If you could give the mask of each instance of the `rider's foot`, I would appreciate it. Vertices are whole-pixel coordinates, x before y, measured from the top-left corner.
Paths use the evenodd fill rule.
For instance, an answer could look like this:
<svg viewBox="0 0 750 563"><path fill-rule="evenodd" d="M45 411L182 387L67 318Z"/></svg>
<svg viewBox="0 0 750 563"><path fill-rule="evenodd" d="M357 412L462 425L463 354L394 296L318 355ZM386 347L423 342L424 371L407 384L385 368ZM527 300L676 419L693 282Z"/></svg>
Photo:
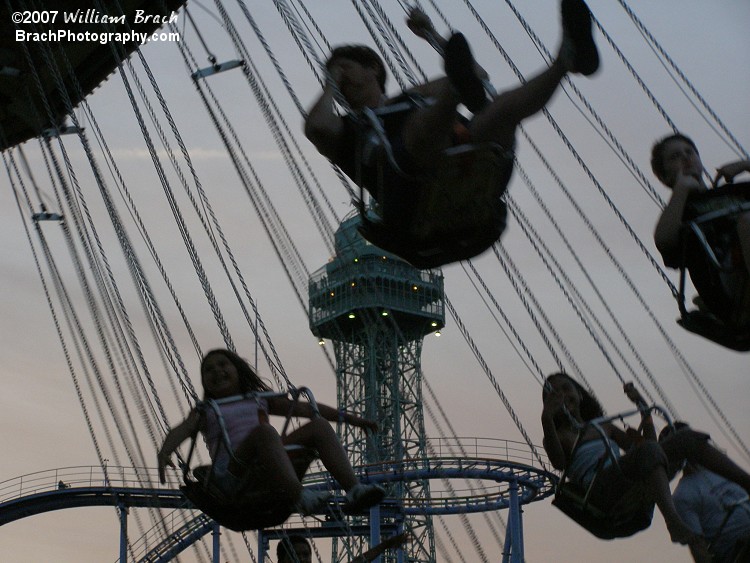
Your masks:
<svg viewBox="0 0 750 563"><path fill-rule="evenodd" d="M444 50L444 58L446 74L452 85L460 95L461 101L471 112L475 114L483 109L489 101L486 95L483 82L476 73L476 65L469 46L463 34L455 33L449 39Z"/></svg>
<svg viewBox="0 0 750 563"><path fill-rule="evenodd" d="M327 491L318 491L307 489L303 489L296 504L296 510L302 515L307 516L315 514L323 510L332 494Z"/></svg>
<svg viewBox="0 0 750 563"><path fill-rule="evenodd" d="M381 502L385 495L385 490L378 485L372 484L367 485L358 483L347 492L346 501L341 510L346 514L355 514L360 513Z"/></svg>
<svg viewBox="0 0 750 563"><path fill-rule="evenodd" d="M593 74L599 67L599 54L593 38L592 21L590 10L583 0L562 0L561 5L563 36L561 55L569 72L578 73L588 76Z"/></svg>
<svg viewBox="0 0 750 563"><path fill-rule="evenodd" d="M699 534L694 532L683 523L671 523L667 522L667 526L671 541L678 544L691 546L692 545L700 545L706 540Z"/></svg>

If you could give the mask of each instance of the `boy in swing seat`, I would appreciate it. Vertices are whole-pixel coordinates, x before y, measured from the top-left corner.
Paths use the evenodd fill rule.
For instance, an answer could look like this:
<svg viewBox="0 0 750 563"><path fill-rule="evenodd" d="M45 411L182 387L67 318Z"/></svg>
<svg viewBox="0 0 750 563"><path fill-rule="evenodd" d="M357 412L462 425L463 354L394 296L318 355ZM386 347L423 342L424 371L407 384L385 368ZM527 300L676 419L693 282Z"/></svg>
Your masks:
<svg viewBox="0 0 750 563"><path fill-rule="evenodd" d="M713 231L712 237L722 241L736 240L738 244L727 242L728 248L712 249L723 267L731 267L735 272L714 274L706 270L710 267L700 256L697 249L691 247L683 257L683 239L685 222L690 219L687 215L696 201L703 202L700 207L712 211L726 199L705 198L712 193L704 182L704 167L695 143L688 137L680 133L675 133L664 138L652 146L651 161L652 170L659 180L671 190L670 198L657 223L654 235L655 244L663 259L665 266L672 268L688 267L697 291L711 294L701 295L697 303L701 312L706 310L726 322L727 318L731 319L730 326L750 328L750 212L743 212L723 220ZM737 176L750 171L750 160L739 160L724 165L717 169L716 180L722 179L729 183ZM750 194L735 194L745 201L750 201ZM715 291L727 297L716 296Z"/></svg>
<svg viewBox="0 0 750 563"><path fill-rule="evenodd" d="M427 177L437 169L446 149L464 143L494 143L505 151L502 178L506 186L512 171L516 128L525 119L541 111L568 73L593 74L599 66L599 56L593 40L591 14L583 0L561 0L563 36L558 56L546 69L516 88L503 92L491 99L486 94L484 84L487 74L475 61L463 34L455 33L447 40L438 34L429 18L418 8L410 12L407 23L412 32L442 51L446 76L419 85L394 98L385 96L386 71L381 58L369 47L362 45L347 45L334 48L326 64L328 79L326 86L310 110L304 125L305 134L319 152L341 168L354 183L368 190L381 208L383 223L404 227L414 216L414 205ZM413 97L432 100L431 104L416 105L405 116L384 114L382 124L392 150L392 165L383 170L368 164L358 133L356 117L369 110L383 109ZM341 116L335 108L339 92L350 113ZM470 120L464 119L456 110L461 103L474 115Z"/></svg>
<svg viewBox="0 0 750 563"><path fill-rule="evenodd" d="M747 491L738 484L709 470L697 463L686 460L682 466L682 476L674 490L673 497L676 509L689 527L706 538L708 542L705 550L690 548L695 563L750 563L750 501ZM667 426L660 432L659 441L666 441L675 431L680 432L690 428L685 422L676 422L673 428ZM680 469L674 466L673 471Z"/></svg>

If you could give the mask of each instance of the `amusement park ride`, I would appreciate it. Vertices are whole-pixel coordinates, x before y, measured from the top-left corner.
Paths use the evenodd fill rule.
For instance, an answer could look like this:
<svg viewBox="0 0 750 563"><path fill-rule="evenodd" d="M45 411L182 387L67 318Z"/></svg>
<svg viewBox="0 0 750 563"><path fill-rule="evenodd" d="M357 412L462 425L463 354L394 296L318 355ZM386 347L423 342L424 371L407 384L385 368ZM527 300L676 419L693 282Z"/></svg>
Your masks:
<svg viewBox="0 0 750 563"><path fill-rule="evenodd" d="M404 530L410 535L405 547L387 560L436 561L432 516L508 509L506 560L523 562L522 505L551 495L555 475L533 466L534 456L518 444L488 442L487 451L480 451L475 444L441 444L445 452L435 453L424 433L420 355L423 335L439 331L444 325L442 275L437 271L418 270L403 260L367 243L358 233L359 216L344 221L336 236L337 256L311 278L309 287L311 329L316 336L333 340L336 351L339 406L366 413L366 417L383 422L383 428L373 443L346 433L341 437L356 466L372 481L387 486L389 501L349 523L333 509L319 526L299 528L314 537L336 537L340 543L333 554L333 561L348 561L349 554L358 553L367 542L378 544L382 535ZM134 41L102 48L99 44L72 41L65 50L53 49L42 41L20 50L12 39L17 27L5 16L2 33L5 43L0 92L8 102L2 117L3 148L9 148L37 136L59 134L70 111L107 78L138 44ZM43 482L51 475L43 474L24 483L8 483L0 509L2 523L48 511L78 506L115 505L121 518L120 561L127 559L129 509L139 507L192 509L192 505L179 490L131 486L136 477L118 479L111 469L104 476L94 472L82 478L76 470L55 472L50 483ZM200 514L142 556L144 561L167 561L212 530L218 543L216 524ZM269 541L294 531L288 527L278 531L273 528L259 530L258 555L262 561ZM469 479L477 484L468 492L451 496L451 481ZM127 22L148 3L123 2L121 8ZM77 33L120 29L97 22L80 24ZM325 474L308 474L305 484L326 483ZM144 24L133 27L132 32L151 33L159 26ZM163 7L166 16L181 5L181 1ZM432 482L443 482L450 488L439 494ZM96 20L108 21L104 14L117 12L96 11ZM35 22L33 29L40 32L48 22ZM82 2L74 8L86 11L89 3Z"/></svg>
<svg viewBox="0 0 750 563"><path fill-rule="evenodd" d="M422 348L424 336L438 333L446 326L446 301L443 273L431 268L465 255L467 244L444 249L430 237L415 246L369 222L364 201L357 201L359 208L340 221L331 237L332 258L295 288L307 311L310 331L322 344L332 343L338 408L378 422L379 431L372 436L340 423L337 431L360 480L385 487L387 500L360 515L343 514L344 496L336 493L323 510L309 518L296 514L253 519L251 525L222 514L190 491L190 482L201 474L184 461L184 480L173 476L166 487L159 487L155 470L135 467L64 468L0 482L0 525L38 514L81 506L115 506L120 521L120 561L170 561L210 533L212 559L220 562L222 528L257 532L253 561L267 562L270 542L294 533L331 542L331 562L344 563L397 534L405 533L406 541L378 556L382 563L432 563L439 560L434 521L439 517L484 514L497 538L502 536L502 561L516 563L524 562L523 506L555 496L555 504L565 512L591 517L585 491L577 496L560 486L561 476L549 468L546 455L531 443L484 438L429 438L425 429ZM132 34L130 41L16 41L17 33L44 34L60 26L51 17L63 17L55 2L37 2L36 10L28 11L25 2L10 0L0 11L0 151L12 151L29 140L38 138L48 145L58 136L80 130L74 110L127 60L142 43L135 38L158 31L175 11L184 9L185 1L102 0L94 3L77 0L66 3L65 13L77 15L71 29L74 34ZM710 307L715 303L721 314L690 313L685 306L688 265L684 265L677 297L683 326L727 347L745 351L750 349L747 326L735 323L733 307L720 292L726 264L716 254L711 221L727 219L725 214L711 212L691 218L691 243L706 252L700 266L715 273L694 283ZM493 245L506 227L506 215L516 207L490 185L482 194L492 202L484 211L496 229L482 237L468 237L472 255ZM128 525L130 508L149 508L159 515L160 522L135 543ZM247 72L247 61L219 62L211 55L212 64L191 74L196 84L224 71ZM338 491L330 475L315 466L302 481L305 487ZM646 518L624 532L605 525L599 537L625 537L650 524L653 504ZM44 207L32 216L36 227L42 221L63 222L67 218ZM455 182L474 184L472 173L461 170L444 183L448 193ZM498 174L494 154L480 155L493 183ZM748 203L734 199L732 213L747 213ZM455 208L443 207L441 223L449 222ZM182 390L194 401L198 396L187 383ZM598 525L608 518L606 511L598 510ZM134 17L145 12L155 17L145 20ZM388 250L376 246L379 236ZM251 501L243 509L253 511ZM166 508L175 512L163 517Z"/></svg>
<svg viewBox="0 0 750 563"><path fill-rule="evenodd" d="M432 517L507 510L504 561L523 562L522 505L550 497L558 476L542 467L540 453L522 443L488 439L432 440L425 437L422 407L421 354L422 337L444 327L443 281L440 272L419 270L399 258L367 243L358 233L359 216L346 219L336 234L337 253L333 260L312 275L309 284L311 329L318 338L332 339L336 352L338 400L340 407L364 413L365 417L382 421L380 432L373 438L356 437L352 432L342 434L344 446L363 479L386 486L387 500L363 516L347 517L340 512L341 499L335 497L313 525L292 517L283 528L265 527L258 520L258 558L263 561L269 541L297 532L313 538L335 538L340 542L331 559L344 562L368 544L373 545L398 532L407 532L409 541L388 560L436 561ZM128 559L128 509L140 507L192 510L196 508L178 489L137 487L139 470L111 468L105 475L96 468L72 468L51 473L46 472L3 483L0 492L0 525L35 514L79 506L116 505L121 521L121 561ZM168 561L208 533L213 533L215 561L219 562L219 524L200 514L145 551L141 561ZM303 484L313 488L329 486L330 477L315 471L307 475ZM471 483L468 489L457 490L453 483ZM142 478L153 472L144 468Z"/></svg>

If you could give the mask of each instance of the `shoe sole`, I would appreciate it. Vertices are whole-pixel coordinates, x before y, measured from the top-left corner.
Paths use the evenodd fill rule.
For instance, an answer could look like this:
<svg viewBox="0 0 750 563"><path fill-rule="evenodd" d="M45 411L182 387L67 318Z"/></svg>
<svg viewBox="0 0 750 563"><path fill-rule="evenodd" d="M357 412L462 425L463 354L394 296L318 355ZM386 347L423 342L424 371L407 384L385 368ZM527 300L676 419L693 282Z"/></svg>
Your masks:
<svg viewBox="0 0 750 563"><path fill-rule="evenodd" d="M381 502L385 495L384 490L372 489L361 496L355 501L345 503L342 507L342 512L347 515L360 514L371 507Z"/></svg>
<svg viewBox="0 0 750 563"><path fill-rule="evenodd" d="M455 33L449 40L444 51L446 75L453 86L459 93L462 102L473 114L482 110L488 103L483 83L476 74L474 70L475 62L467 41L462 33Z"/></svg>
<svg viewBox="0 0 750 563"><path fill-rule="evenodd" d="M598 51L593 38L593 24L589 7L581 0L562 0L561 5L562 22L564 33L571 41L573 46L575 59L575 72L588 76L596 72L600 64Z"/></svg>

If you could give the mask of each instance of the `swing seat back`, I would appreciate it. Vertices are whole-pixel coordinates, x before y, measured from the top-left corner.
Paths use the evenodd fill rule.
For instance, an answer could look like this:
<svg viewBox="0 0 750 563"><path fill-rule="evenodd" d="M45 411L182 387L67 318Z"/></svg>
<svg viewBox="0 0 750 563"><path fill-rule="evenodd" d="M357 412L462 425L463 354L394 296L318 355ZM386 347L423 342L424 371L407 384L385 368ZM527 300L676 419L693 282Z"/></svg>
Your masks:
<svg viewBox="0 0 750 563"><path fill-rule="evenodd" d="M730 559L731 563L750 563L750 538L745 538L738 541L735 546L734 551Z"/></svg>
<svg viewBox="0 0 750 563"><path fill-rule="evenodd" d="M732 349L743 351L750 350L750 277L743 259L736 226L739 214L750 213L750 182L726 185L691 197L686 208L684 221L683 254L679 300L681 313L680 323L684 328ZM685 274L689 276L702 301L701 309L688 312L685 303Z"/></svg>
<svg viewBox="0 0 750 563"><path fill-rule="evenodd" d="M684 311L681 317L677 321L680 326L693 333L708 339L724 347L740 352L746 352L750 351L750 331L747 327L741 328L735 328L723 322L711 314L698 310Z"/></svg>
<svg viewBox="0 0 750 563"><path fill-rule="evenodd" d="M617 503L608 507L598 507L586 501L586 490L569 482L558 487L557 492L552 504L573 520L595 536L601 539L611 539L628 537L649 527L652 520L654 509L654 503L644 503L641 491L636 487L627 492Z"/></svg>
<svg viewBox="0 0 750 563"><path fill-rule="evenodd" d="M200 466L193 470L196 480L185 480L185 484L181 488L186 497L195 507L213 519L222 526L235 531L257 530L279 525L286 521L294 510L294 502L286 500L277 493L267 490L247 490L236 496L230 497L213 485L208 477L211 470L210 466Z"/></svg>
<svg viewBox="0 0 750 563"><path fill-rule="evenodd" d="M453 262L469 259L485 251L500 238L506 226L507 209L502 199L512 171L512 157L495 143L461 145L447 150L433 174L425 180L419 192L413 216L407 224L377 223L364 216L360 232L371 243L406 260L419 269L435 268Z"/></svg>

